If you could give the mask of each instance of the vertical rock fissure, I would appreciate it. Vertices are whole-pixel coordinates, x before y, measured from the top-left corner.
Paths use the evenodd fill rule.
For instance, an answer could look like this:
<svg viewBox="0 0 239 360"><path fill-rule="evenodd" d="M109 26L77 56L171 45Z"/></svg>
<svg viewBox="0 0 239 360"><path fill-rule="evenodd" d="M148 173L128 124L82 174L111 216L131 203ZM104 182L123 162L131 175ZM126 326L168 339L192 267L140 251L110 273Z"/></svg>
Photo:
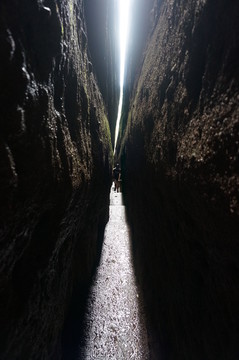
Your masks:
<svg viewBox="0 0 239 360"><path fill-rule="evenodd" d="M134 9L127 63L117 159L121 161L122 183L128 219L132 231L130 239L122 204L110 204L110 221L106 230L101 262L92 290L86 323L89 335L85 356L95 352L102 357L146 359L148 354L144 321L136 320L138 293L135 281L126 277L134 273L129 255L122 255L122 247L129 249L131 239L135 273L144 301L148 327L155 346L150 356L166 360L238 360L239 316L239 71L238 63L239 43L239 0L137 0ZM105 227L109 214L109 195L112 177L113 148L119 95L119 51L116 45L118 21L115 17L116 0L0 0L0 314L2 334L0 340L0 358L4 360L30 360L71 359L68 350L79 357L79 339L86 296L100 258ZM140 326L143 334L135 334L136 346L129 340ZM115 282L110 292L109 280ZM113 220L116 212L121 219ZM92 331L98 335L92 339Z"/></svg>

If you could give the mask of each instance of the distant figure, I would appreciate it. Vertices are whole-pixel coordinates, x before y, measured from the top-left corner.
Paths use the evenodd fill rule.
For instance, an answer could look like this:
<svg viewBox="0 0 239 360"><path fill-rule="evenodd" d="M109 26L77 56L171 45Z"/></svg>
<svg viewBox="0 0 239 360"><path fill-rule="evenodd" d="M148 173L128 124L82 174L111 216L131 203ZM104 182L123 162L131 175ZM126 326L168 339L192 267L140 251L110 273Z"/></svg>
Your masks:
<svg viewBox="0 0 239 360"><path fill-rule="evenodd" d="M113 170L113 180L115 185L114 187L114 191L117 191L117 193L120 189L121 174L121 170L119 164L117 163Z"/></svg>

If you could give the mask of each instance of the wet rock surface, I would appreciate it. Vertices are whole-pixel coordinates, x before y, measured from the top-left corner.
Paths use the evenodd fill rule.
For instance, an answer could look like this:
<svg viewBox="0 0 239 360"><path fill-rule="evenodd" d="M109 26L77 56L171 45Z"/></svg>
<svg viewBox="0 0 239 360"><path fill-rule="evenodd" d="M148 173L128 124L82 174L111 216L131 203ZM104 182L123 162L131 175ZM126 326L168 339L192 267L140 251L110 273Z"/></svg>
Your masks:
<svg viewBox="0 0 239 360"><path fill-rule="evenodd" d="M111 191L110 218L106 227L100 263L92 286L90 292L85 322L85 345L81 348L78 359L87 360L105 360L109 359L122 360L126 359L143 360L149 359L147 334L142 304L135 280L135 277L131 255L130 236L128 227L125 216L125 208L122 203L122 194Z"/></svg>
<svg viewBox="0 0 239 360"><path fill-rule="evenodd" d="M128 218L131 225L136 273L143 287L147 313L151 318L151 329L162 344L162 358L175 360L234 360L238 358L239 313L237 304L239 300L239 268L238 264L239 248L239 213L238 168L239 68L236 60L239 48L238 3L234 0L229 7L226 1L174 1L158 2L158 20L148 42L139 78L134 87L121 154L124 189Z"/></svg>

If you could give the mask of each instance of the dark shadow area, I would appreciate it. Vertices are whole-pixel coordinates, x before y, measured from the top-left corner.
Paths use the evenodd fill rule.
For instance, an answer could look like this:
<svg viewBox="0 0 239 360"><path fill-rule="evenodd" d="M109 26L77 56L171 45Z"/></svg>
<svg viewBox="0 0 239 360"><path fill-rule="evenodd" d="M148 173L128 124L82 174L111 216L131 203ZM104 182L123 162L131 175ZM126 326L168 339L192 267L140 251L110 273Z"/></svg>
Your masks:
<svg viewBox="0 0 239 360"><path fill-rule="evenodd" d="M86 338L85 337L85 325L84 321L85 317L90 289L91 288L95 273L100 261L105 228L105 221L99 225L98 232L96 250L96 261L92 272L91 277L87 282L83 282L78 280L75 281L75 285L76 284L71 297L71 301L69 306L69 310L64 326L62 336L62 340L63 360L85 360L84 350ZM74 273L77 278L79 264L75 264L76 268Z"/></svg>
<svg viewBox="0 0 239 360"><path fill-rule="evenodd" d="M163 169L156 173L143 162L141 157L140 168L145 169L141 175L142 182L138 182L134 175L139 173L138 154L132 148L130 165L124 177L124 195L129 223L131 227L133 252L136 275L142 290L148 322L149 342L152 359L168 360L179 359L193 359L197 360L206 359L236 360L239 354L239 350L237 341L239 333L238 329L239 313L237 304L239 300L239 290L237 280L239 276L238 258L239 254L238 237L239 229L237 218L224 214L221 207L214 207L199 195L201 191L193 181L182 182L174 181L166 176Z"/></svg>
<svg viewBox="0 0 239 360"><path fill-rule="evenodd" d="M68 315L67 319L64 326L64 330L62 336L63 360L84 360L84 355L80 356L80 348L84 347L85 342L84 333L84 317L86 310L88 296L90 287L89 284L79 284L76 288L73 293Z"/></svg>

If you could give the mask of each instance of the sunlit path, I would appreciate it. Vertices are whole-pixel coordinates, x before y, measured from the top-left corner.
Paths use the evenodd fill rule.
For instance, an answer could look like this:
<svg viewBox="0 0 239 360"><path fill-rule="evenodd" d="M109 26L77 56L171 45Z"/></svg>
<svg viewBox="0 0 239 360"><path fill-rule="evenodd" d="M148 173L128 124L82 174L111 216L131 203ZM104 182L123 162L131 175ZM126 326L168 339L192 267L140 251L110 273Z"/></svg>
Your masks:
<svg viewBox="0 0 239 360"><path fill-rule="evenodd" d="M91 292L89 300L89 304L86 322L86 344L85 349L81 350L80 358L88 360L94 359L101 360L128 360L132 359L137 360L148 360L147 336L141 308L139 305L139 297L135 281L130 250L129 232L125 217L125 209L122 203L121 193L111 193L110 218L106 228L101 260Z"/></svg>

